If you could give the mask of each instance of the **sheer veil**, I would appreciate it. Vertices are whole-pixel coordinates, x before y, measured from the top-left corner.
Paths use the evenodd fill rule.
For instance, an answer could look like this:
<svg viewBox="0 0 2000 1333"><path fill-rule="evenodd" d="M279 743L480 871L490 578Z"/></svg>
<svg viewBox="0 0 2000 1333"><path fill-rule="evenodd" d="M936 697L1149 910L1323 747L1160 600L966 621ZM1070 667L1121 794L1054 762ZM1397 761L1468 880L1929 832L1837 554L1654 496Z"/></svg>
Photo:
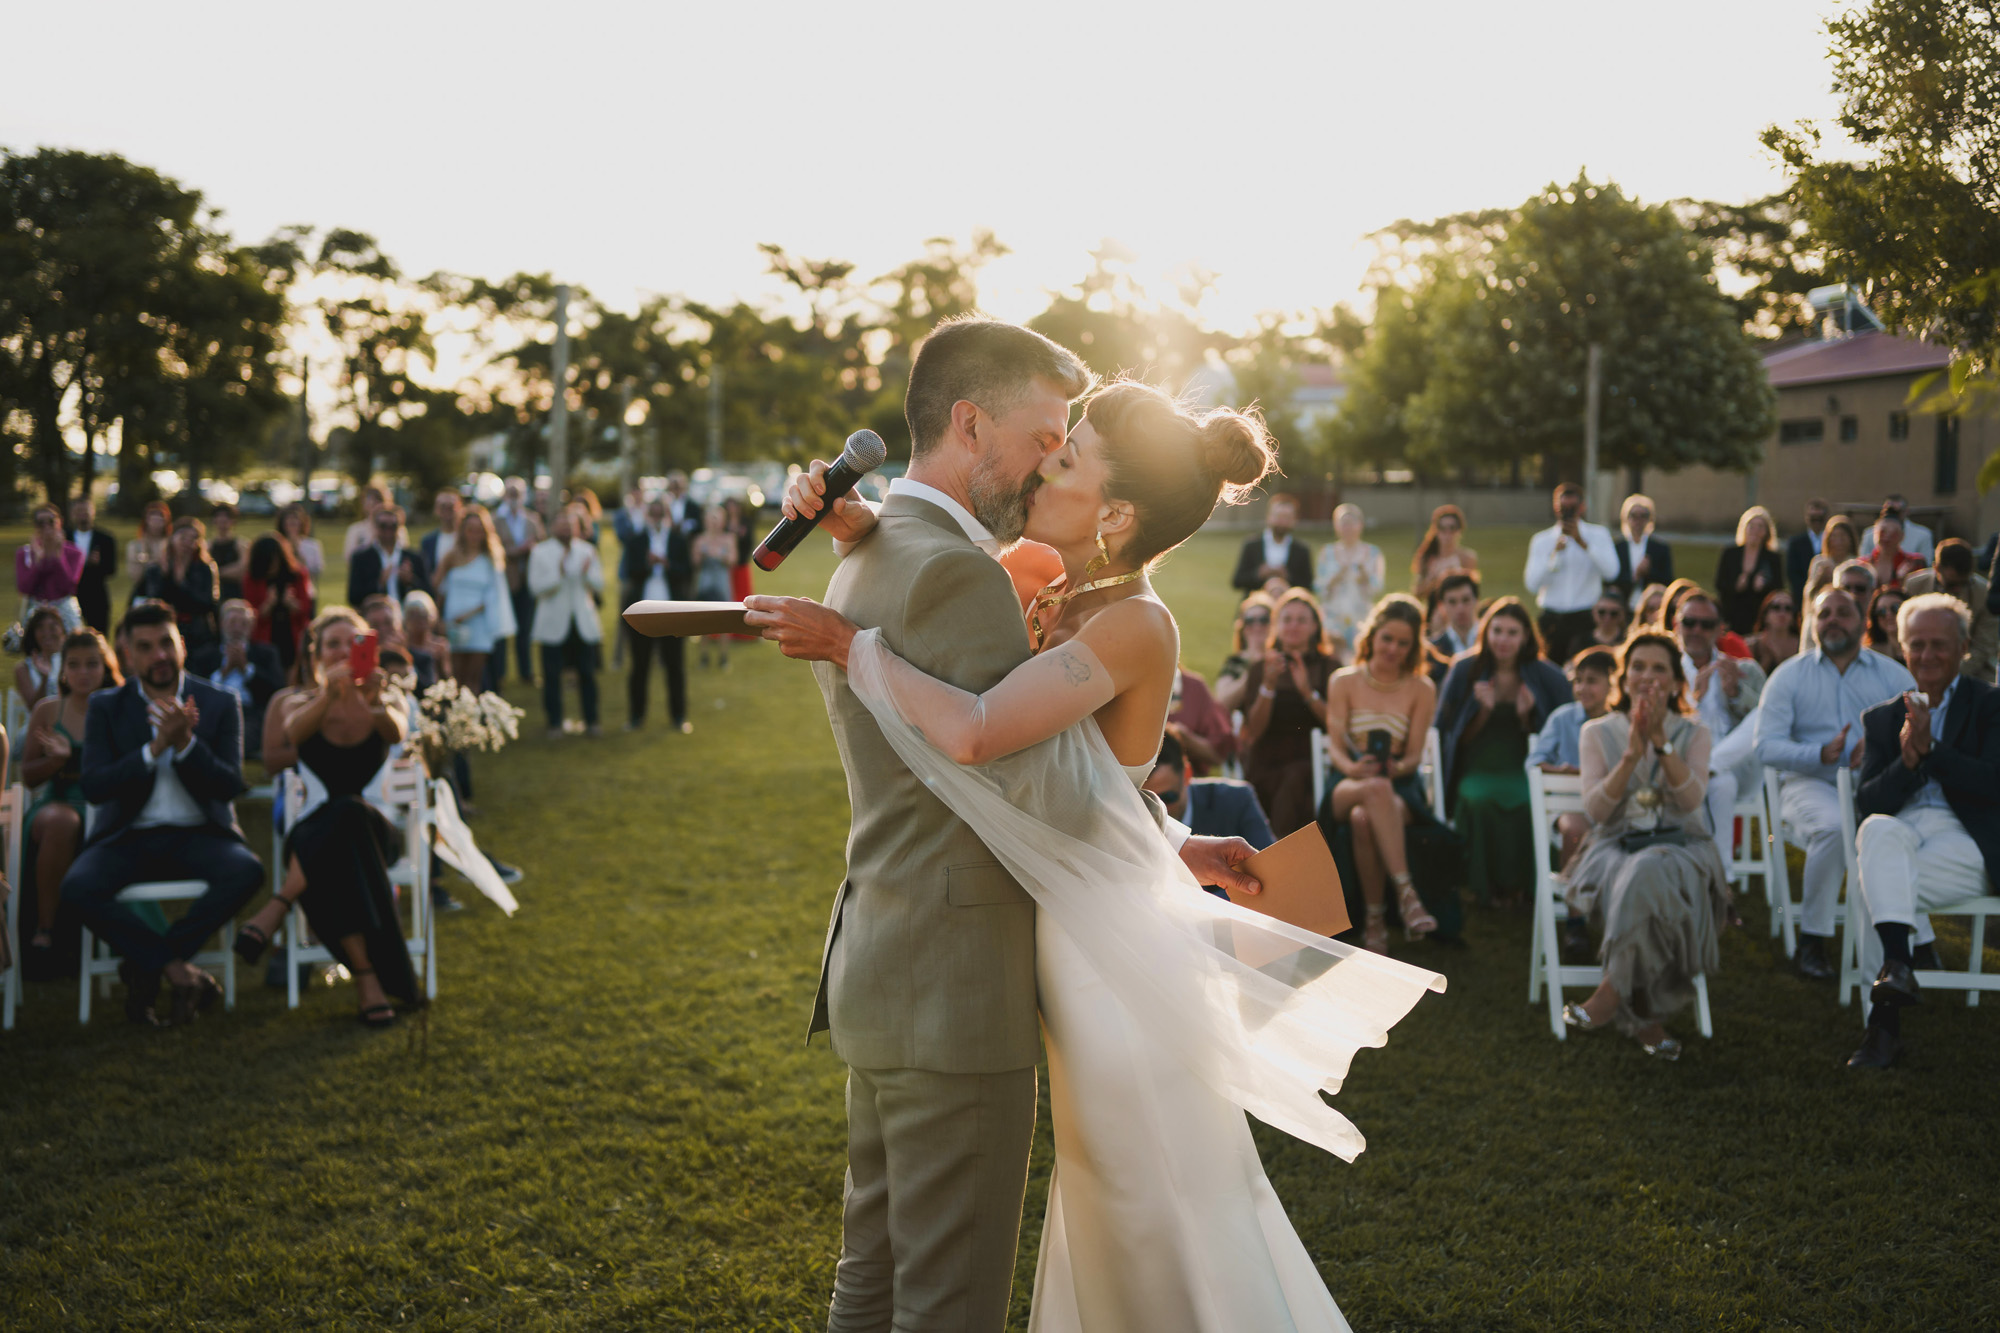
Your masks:
<svg viewBox="0 0 2000 1333"><path fill-rule="evenodd" d="M1264 1122L1350 1161L1366 1146L1360 1132L1319 1094L1337 1091L1357 1049L1385 1045L1387 1032L1428 991L1444 991L1444 978L1248 911L1203 891L1175 855L1093 719L1086 719L1056 736L978 768L960 767L932 745L904 711L912 697L893 688L897 670L912 669L891 654L873 629L857 634L849 651L849 683L906 765L966 823L1075 943L1148 1040L1174 1052L1204 1084Z"/></svg>

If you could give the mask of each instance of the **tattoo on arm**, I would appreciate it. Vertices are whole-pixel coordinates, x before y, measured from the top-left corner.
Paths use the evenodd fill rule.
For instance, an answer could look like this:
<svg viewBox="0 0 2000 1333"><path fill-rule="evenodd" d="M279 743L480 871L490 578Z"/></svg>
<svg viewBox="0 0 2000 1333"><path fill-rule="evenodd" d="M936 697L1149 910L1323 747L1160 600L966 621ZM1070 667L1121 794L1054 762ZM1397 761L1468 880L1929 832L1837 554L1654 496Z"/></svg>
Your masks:
<svg viewBox="0 0 2000 1333"><path fill-rule="evenodd" d="M1065 651L1059 654L1066 681L1074 687L1090 681L1092 674L1089 665L1072 653Z"/></svg>

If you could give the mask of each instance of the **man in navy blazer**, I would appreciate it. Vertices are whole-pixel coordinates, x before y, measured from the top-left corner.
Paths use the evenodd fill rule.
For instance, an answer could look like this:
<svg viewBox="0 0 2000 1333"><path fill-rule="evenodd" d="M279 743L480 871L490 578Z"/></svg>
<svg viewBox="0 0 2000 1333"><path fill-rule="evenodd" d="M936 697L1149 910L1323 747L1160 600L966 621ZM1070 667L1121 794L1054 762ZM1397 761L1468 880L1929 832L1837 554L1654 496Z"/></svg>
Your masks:
<svg viewBox="0 0 2000 1333"><path fill-rule="evenodd" d="M1858 840L1860 889L1857 911L1864 974L1876 969L1865 1041L1848 1063L1851 1068L1883 1069L1900 1054L1900 1009L1918 1002L1919 988L1909 944L1917 915L1990 893L2000 880L2000 690L1958 671L1969 635L1969 612L1957 598L1932 592L1911 598L1898 611L1898 637L1918 689L1863 712L1864 746L1856 812L1862 817Z"/></svg>
<svg viewBox="0 0 2000 1333"><path fill-rule="evenodd" d="M82 766L82 790L92 809L85 844L60 886L63 898L76 906L86 925L122 954L128 1020L157 1027L154 1007L163 974L173 987L171 1022L187 1023L221 993L215 979L186 961L241 908L263 881L263 867L246 844L233 812L232 800L243 792L241 707L234 695L183 672L184 650L173 612L165 603L149 598L132 606L121 627L132 677L122 688L97 692L89 703ZM116 897L135 882L202 879L209 888L162 936Z"/></svg>
<svg viewBox="0 0 2000 1333"><path fill-rule="evenodd" d="M444 556L449 553L463 515L463 500L457 491L449 488L437 492L432 510L439 526L420 540L419 547L426 569L434 574Z"/></svg>
<svg viewBox="0 0 2000 1333"><path fill-rule="evenodd" d="M1181 741L1170 731L1164 735L1154 769L1144 784L1146 790L1159 796L1169 815L1185 824L1198 836L1240 837L1259 852L1271 846L1276 840L1254 790L1248 783L1224 779L1192 779ZM1226 898L1226 893L1211 887L1209 891Z"/></svg>
<svg viewBox="0 0 2000 1333"><path fill-rule="evenodd" d="M375 541L350 557L347 588L348 606L357 607L371 595L388 595L399 603L410 591L422 591L436 596L431 581L431 568L421 551L401 544L405 515L399 506L385 503L376 509L370 520L375 532Z"/></svg>

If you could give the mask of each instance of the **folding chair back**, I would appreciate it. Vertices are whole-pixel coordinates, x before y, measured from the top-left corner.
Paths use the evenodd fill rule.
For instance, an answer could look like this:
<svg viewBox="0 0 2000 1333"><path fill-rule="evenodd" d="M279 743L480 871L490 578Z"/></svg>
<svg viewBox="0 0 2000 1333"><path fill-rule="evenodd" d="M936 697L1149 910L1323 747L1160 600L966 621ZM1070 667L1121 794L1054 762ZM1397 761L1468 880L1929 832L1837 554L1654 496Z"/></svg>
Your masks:
<svg viewBox="0 0 2000 1333"><path fill-rule="evenodd" d="M12 783L0 793L0 837L4 837L4 862L7 883L10 887L5 906L5 935L8 958L12 960L0 983L0 1030L11 1030L15 1025L17 1009L23 997L22 979L23 961L19 928L19 906L21 894L26 890L22 870L25 806L28 798L22 783Z"/></svg>

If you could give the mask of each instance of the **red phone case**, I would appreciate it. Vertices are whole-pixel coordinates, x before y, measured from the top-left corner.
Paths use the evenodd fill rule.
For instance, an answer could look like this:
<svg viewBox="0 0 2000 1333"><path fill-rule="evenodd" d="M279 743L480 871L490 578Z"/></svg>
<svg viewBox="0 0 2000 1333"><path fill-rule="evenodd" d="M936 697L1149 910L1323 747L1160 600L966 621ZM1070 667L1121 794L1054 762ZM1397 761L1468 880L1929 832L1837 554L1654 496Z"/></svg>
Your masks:
<svg viewBox="0 0 2000 1333"><path fill-rule="evenodd" d="M351 648L349 661L351 676L357 681L364 680L376 671L378 664L378 639L376 634L370 632L356 635Z"/></svg>

